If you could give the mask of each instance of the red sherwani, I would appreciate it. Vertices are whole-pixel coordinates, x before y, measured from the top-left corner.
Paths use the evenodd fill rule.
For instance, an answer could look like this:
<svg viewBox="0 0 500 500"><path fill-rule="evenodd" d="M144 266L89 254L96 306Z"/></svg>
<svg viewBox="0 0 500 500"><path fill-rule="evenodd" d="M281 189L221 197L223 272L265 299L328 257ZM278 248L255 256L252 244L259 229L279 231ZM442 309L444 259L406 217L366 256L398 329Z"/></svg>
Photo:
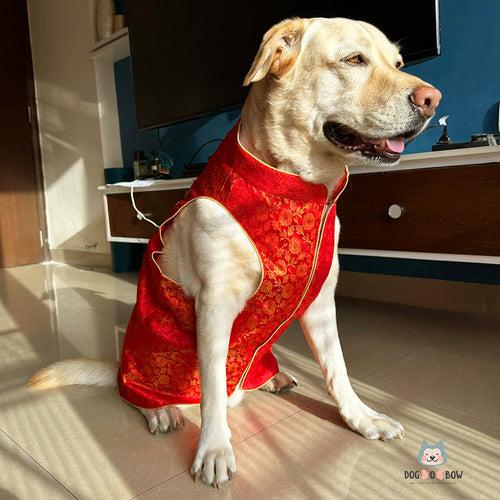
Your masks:
<svg viewBox="0 0 500 500"><path fill-rule="evenodd" d="M248 235L259 255L262 271L262 282L233 323L226 366L228 396L239 386L242 390L253 390L263 385L278 372L278 364L270 348L292 321L302 315L318 294L330 270L334 248L335 202L347 183L347 170L328 201L326 185L304 182L298 175L282 172L256 159L240 145L236 126L227 136L183 200L174 207L173 214L149 241L139 277L137 301L126 331L119 377L120 396L133 405L146 408L154 408L169 405L199 403L201 394L196 344L196 320L193 298L186 295L178 284L162 274L157 263L163 246L162 240L166 227L187 204L199 197L209 198L221 204ZM224 304L214 304L215 309Z"/></svg>

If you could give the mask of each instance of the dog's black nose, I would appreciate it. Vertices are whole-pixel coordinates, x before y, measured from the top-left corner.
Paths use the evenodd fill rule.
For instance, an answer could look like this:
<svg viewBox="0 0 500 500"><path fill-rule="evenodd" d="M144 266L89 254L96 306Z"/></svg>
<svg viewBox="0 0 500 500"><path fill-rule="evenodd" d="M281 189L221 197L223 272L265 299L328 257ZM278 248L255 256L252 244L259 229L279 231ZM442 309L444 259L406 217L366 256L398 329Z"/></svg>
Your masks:
<svg viewBox="0 0 500 500"><path fill-rule="evenodd" d="M430 459L433 460L434 460L435 456L430 456Z"/></svg>

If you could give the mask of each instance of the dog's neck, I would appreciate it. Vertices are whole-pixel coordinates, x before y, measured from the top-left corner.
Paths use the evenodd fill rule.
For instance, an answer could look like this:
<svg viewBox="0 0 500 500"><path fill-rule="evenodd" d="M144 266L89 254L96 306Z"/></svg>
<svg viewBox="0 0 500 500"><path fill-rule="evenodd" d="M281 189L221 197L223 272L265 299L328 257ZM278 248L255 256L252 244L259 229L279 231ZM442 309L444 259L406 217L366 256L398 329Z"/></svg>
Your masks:
<svg viewBox="0 0 500 500"><path fill-rule="evenodd" d="M314 146L306 134L302 131L304 127L294 127L292 114L289 110L285 95L281 95L271 81L266 79L253 84L241 112L240 141L244 148L260 160L282 171L298 174L305 181L318 184L325 184L330 192L344 174L345 163L336 157L329 151L322 151Z"/></svg>

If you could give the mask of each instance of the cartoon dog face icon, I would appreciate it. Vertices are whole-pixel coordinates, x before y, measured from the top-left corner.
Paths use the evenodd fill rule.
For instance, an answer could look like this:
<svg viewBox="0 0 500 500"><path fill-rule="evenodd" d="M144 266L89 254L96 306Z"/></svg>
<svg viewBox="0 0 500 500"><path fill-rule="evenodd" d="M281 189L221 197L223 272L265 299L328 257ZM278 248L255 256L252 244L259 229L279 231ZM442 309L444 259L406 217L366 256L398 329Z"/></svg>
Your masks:
<svg viewBox="0 0 500 500"><path fill-rule="evenodd" d="M434 444L430 444L426 441L422 441L421 448L417 457L418 462L422 465L427 466L437 466L445 464L447 461L447 456L443 442L439 441Z"/></svg>

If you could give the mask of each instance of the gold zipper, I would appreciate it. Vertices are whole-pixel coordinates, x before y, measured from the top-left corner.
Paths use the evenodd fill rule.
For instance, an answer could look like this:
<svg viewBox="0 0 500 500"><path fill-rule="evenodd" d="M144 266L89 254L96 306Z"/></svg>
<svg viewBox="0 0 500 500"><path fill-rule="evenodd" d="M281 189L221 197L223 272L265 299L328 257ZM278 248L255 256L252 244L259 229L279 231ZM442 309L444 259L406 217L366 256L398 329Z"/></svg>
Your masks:
<svg viewBox="0 0 500 500"><path fill-rule="evenodd" d="M300 308L313 280L317 265L319 250L321 245L324 229L328 215L334 203L338 197L338 195L334 200L332 196L327 202L324 207L318 233L318 237L314 256L312 269L305 288L297 305L290 315L285 319L261 345L257 347L250 361L236 386L236 391L239 387L241 391L249 370L257 354L263 346L264 346L269 342L285 323L292 319L297 310Z"/></svg>

